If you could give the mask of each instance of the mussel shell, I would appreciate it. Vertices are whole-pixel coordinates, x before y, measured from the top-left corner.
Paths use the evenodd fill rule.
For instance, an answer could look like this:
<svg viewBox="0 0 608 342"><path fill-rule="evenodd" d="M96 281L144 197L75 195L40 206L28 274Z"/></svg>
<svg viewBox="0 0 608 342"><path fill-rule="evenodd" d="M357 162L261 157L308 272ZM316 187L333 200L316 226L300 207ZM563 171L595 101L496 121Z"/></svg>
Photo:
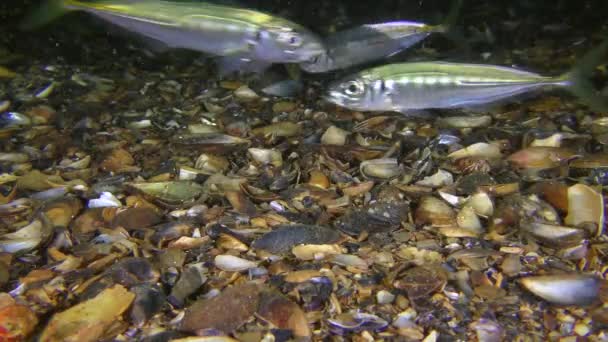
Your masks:
<svg viewBox="0 0 608 342"><path fill-rule="evenodd" d="M11 128L24 127L31 126L32 122L31 118L26 115L20 113L14 112L5 112L0 114L0 128L4 129Z"/></svg>
<svg viewBox="0 0 608 342"><path fill-rule="evenodd" d="M556 274L554 275L534 276L523 278L520 281L523 287L537 296L551 303L562 305L570 305L585 306L593 304L598 301L600 295L600 291L605 281L593 275L573 274Z"/></svg>
<svg viewBox="0 0 608 342"><path fill-rule="evenodd" d="M589 232L583 229L563 226L559 225L536 222L525 223L523 222L519 225L522 229L544 245L555 248L561 248L573 246L579 244L590 235Z"/></svg>
<svg viewBox="0 0 608 342"><path fill-rule="evenodd" d="M327 244L337 242L341 237L339 233L332 229L320 226L296 224L294 225L278 225L273 231L266 234L253 242L252 247L258 249L262 249L274 253L285 253L290 251L293 246L304 244Z"/></svg>
<svg viewBox="0 0 608 342"><path fill-rule="evenodd" d="M369 233L388 232L398 229L402 221L406 221L410 210L409 203L404 202L400 203L394 203L376 202L360 208L353 208L348 210L343 216L336 220L334 224L336 228L348 234L357 235L365 231Z"/></svg>
<svg viewBox="0 0 608 342"><path fill-rule="evenodd" d="M332 332L341 335L352 332L359 332L365 330L370 330L376 332L380 332L387 328L389 324L387 321L376 315L359 312L350 312L341 314L334 318L329 318L328 321Z"/></svg>

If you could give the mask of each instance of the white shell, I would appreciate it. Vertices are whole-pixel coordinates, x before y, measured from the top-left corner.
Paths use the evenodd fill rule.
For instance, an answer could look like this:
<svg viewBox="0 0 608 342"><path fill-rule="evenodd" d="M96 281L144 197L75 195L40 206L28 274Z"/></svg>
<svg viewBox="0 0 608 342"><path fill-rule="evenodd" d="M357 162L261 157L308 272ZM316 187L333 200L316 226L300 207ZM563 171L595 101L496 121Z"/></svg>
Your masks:
<svg viewBox="0 0 608 342"><path fill-rule="evenodd" d="M241 258L231 255L227 255L217 255L214 260L215 265L220 269L225 271L236 272L244 271L253 268L257 267L258 263L256 262Z"/></svg>
<svg viewBox="0 0 608 342"><path fill-rule="evenodd" d="M454 159L459 159L473 157L477 157L489 159L496 159L501 158L502 154L501 153L500 148L497 144L485 143L475 143L464 148L456 151L449 154L448 157Z"/></svg>
<svg viewBox="0 0 608 342"><path fill-rule="evenodd" d="M330 126L325 132L322 136L321 139L322 144L329 145L344 145L348 136L349 132L335 126Z"/></svg>

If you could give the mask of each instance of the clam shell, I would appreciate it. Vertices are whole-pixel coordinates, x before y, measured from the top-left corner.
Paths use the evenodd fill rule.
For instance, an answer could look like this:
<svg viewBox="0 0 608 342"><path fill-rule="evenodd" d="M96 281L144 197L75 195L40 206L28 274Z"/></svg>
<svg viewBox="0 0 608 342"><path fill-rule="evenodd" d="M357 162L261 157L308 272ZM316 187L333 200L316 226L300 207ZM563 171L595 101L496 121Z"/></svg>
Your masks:
<svg viewBox="0 0 608 342"><path fill-rule="evenodd" d="M579 274L557 274L555 275L534 276L522 278L520 282L524 288L541 298L551 303L562 305L569 305L584 306L591 305L599 299L599 294L601 286L604 281L596 276Z"/></svg>

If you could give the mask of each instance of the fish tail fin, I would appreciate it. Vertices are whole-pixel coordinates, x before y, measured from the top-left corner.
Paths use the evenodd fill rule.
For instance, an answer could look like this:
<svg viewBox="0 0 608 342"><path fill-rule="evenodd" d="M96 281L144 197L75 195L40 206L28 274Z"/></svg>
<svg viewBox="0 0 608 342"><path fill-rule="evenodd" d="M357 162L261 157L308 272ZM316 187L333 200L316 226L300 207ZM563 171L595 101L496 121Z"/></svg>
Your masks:
<svg viewBox="0 0 608 342"><path fill-rule="evenodd" d="M464 0L453 0L453 3L444 21L440 24L435 26L437 30L437 32L448 33L454 29L455 29L457 20L459 19L463 3Z"/></svg>
<svg viewBox="0 0 608 342"><path fill-rule="evenodd" d="M590 51L569 71L562 75L558 76L555 80L563 85L568 86L570 91L594 111L604 112L608 112L608 97L602 96L594 86L591 80L596 67L606 61L606 55L608 52L608 38L601 44Z"/></svg>
<svg viewBox="0 0 608 342"><path fill-rule="evenodd" d="M432 33L438 33L447 34L454 30L456 26L455 24L459 18L460 12L462 5L462 0L453 0L453 3L448 13L444 19L442 23L434 25L430 24L428 25L424 25L419 29L423 32Z"/></svg>
<svg viewBox="0 0 608 342"><path fill-rule="evenodd" d="M70 0L46 0L37 8L26 16L24 20L20 23L19 28L24 31L28 31L36 29L46 25L69 12L73 7L70 5L76 4L76 1Z"/></svg>
<svg viewBox="0 0 608 342"><path fill-rule="evenodd" d="M441 24L433 26L433 31L436 32L441 33L448 39L460 47L468 47L463 29L457 22L460 17L461 11L463 6L464 0L453 0L453 3L448 14L445 19Z"/></svg>

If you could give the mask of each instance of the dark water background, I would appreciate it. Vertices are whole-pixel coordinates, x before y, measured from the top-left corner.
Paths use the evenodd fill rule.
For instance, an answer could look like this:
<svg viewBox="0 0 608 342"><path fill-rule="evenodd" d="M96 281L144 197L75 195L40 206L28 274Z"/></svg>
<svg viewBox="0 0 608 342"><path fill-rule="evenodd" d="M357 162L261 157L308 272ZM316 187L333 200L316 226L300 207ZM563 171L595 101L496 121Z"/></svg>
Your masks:
<svg viewBox="0 0 608 342"><path fill-rule="evenodd" d="M465 56L457 54L455 45L439 35L435 35L416 47L436 49L439 58L473 62L481 60L481 53L491 53L498 62L524 63L535 69L542 69L548 66L542 61L549 59L554 60L553 55L563 55L564 51L579 45L581 54L604 37L608 37L608 1L604 0L526 0L498 1L466 0L458 22L473 53ZM24 15L42 1L28 0L1 0L0 5L0 47L28 58L45 59L60 58L72 63L92 64L103 58L133 53L133 44L138 45L132 38L116 34L107 24L84 13L73 13L36 32L21 32L16 28ZM323 35L333 30L341 29L360 24L396 20L409 20L440 24L453 2L448 0L373 0L347 1L325 0L310 1L278 0L240 0L241 4L251 8L263 10L289 18ZM514 51L541 48L537 57L530 60L519 60Z"/></svg>

